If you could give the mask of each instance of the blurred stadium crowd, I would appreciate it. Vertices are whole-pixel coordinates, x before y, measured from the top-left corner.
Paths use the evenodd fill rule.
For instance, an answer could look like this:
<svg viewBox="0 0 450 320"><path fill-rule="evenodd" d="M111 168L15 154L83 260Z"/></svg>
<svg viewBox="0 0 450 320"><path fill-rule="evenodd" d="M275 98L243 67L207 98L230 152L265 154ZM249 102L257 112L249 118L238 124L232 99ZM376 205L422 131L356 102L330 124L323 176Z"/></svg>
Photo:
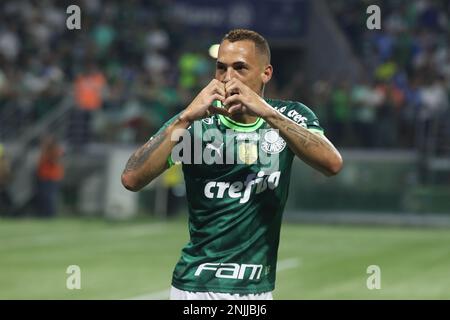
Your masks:
<svg viewBox="0 0 450 320"><path fill-rule="evenodd" d="M193 45L187 49L173 23L169 24L166 13L167 7L156 1L86 1L82 2L82 30L67 31L64 1L11 1L1 3L0 18L0 116L3 121L0 125L9 136L14 137L14 131L38 120L53 109L72 88L79 111L75 116L83 121L75 121L75 125L84 125L92 120L95 131L93 139L104 142L142 142L166 120L185 106L191 96L201 84L203 79L208 80L211 76L211 59L206 55L197 51ZM91 114L96 114L93 121Z"/></svg>
<svg viewBox="0 0 450 320"><path fill-rule="evenodd" d="M73 92L78 108L72 119L72 132L84 125L82 140L135 143L142 143L171 116L185 107L195 93L214 75L214 60L208 56L208 46L220 40L200 34L196 42L184 40L182 27L170 18L170 1L82 1L82 30L70 31L65 26L67 1L3 1L0 5L0 129L0 140L15 137L19 128L23 128L37 121L53 110L68 92ZM447 1L390 1L378 1L382 10L382 30L375 31L365 28L367 1L326 1L365 70L360 82L352 83L344 79L328 78L310 83L301 72L289 83L277 83L276 78L267 89L267 97L303 101L316 112L327 132L338 146L372 148L410 148L415 146L418 126L423 126L424 130L436 119L440 121L438 130L449 136L450 64L449 42L450 38L449 5ZM275 68L284 61L273 61Z"/></svg>
<svg viewBox="0 0 450 320"><path fill-rule="evenodd" d="M450 15L450 3L446 1L412 0L414 1L328 1L338 22L360 59L366 73L360 83L352 84L343 83L330 89L330 98L331 121L335 123L334 132L340 132L339 128L350 122L354 123L357 135L361 137L363 146L397 147L401 146L412 147L414 142L415 132L422 124L424 131L433 122L443 120L439 125L444 135L449 136L450 118L449 108L450 94ZM371 4L378 4L381 9L382 29L377 32L362 27L367 20L366 7Z"/></svg>

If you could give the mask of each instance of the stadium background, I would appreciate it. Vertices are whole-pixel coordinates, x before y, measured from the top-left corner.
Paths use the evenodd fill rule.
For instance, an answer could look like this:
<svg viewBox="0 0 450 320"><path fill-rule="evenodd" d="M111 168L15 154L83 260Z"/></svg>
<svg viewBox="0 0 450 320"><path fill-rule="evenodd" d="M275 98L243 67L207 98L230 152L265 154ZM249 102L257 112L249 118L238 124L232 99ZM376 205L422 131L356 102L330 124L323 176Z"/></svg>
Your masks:
<svg viewBox="0 0 450 320"><path fill-rule="evenodd" d="M120 184L120 173L131 152L147 140L166 120L184 108L213 75L214 61L209 52L228 29L243 27L253 29L266 36L271 46L275 74L266 91L268 97L302 101L317 114L327 135L344 155L344 169L337 177L323 178L296 159L282 232L275 299L450 299L450 110L450 4L446 1L419 0L407 1L324 1L320 0L238 1L175 0L169 1L88 1L1 1L0 8L0 163L10 176L0 175L0 299L87 299L166 298L171 274L183 244L188 240L185 194L180 167L175 167L138 194L126 191ZM56 216L42 217L36 209L36 172L43 136L56 136L64 151L63 170ZM80 265L82 290L66 289L66 268L70 265ZM76 3L81 9L81 30L68 30L66 7ZM368 30L366 8L374 3L381 8L381 30ZM381 267L381 290L369 290L366 285L368 265Z"/></svg>

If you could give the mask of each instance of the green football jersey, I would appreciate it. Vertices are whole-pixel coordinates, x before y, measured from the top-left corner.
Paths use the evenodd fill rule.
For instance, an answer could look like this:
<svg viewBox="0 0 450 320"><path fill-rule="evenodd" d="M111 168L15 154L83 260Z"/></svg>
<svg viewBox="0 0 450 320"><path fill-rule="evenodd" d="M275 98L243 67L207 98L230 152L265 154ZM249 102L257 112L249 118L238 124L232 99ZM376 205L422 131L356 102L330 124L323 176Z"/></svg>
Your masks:
<svg viewBox="0 0 450 320"><path fill-rule="evenodd" d="M189 134L174 148L169 164L181 159L185 182L189 211L189 225L190 241L182 250L180 258L173 273L172 285L180 290L247 294L273 291L275 286L277 256L283 210L288 196L291 167L294 155L283 138L260 117L254 124L241 124L221 115L214 115L208 118L196 121L188 128ZM290 119L309 130L324 133L316 116L309 108L299 102L265 99L271 106ZM161 130L172 122L175 117L166 123Z"/></svg>

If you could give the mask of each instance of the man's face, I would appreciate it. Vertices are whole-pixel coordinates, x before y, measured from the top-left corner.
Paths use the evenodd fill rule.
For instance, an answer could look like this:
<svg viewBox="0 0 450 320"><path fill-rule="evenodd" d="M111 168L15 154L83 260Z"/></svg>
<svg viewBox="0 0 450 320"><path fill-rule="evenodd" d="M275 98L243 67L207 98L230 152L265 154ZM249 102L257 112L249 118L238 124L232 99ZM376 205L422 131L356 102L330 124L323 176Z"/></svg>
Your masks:
<svg viewBox="0 0 450 320"><path fill-rule="evenodd" d="M216 64L216 69L215 78L220 81L226 83L235 77L254 91L261 95L263 86L263 76L266 65L264 59L257 50L254 43L248 40L231 42L226 40L221 43Z"/></svg>

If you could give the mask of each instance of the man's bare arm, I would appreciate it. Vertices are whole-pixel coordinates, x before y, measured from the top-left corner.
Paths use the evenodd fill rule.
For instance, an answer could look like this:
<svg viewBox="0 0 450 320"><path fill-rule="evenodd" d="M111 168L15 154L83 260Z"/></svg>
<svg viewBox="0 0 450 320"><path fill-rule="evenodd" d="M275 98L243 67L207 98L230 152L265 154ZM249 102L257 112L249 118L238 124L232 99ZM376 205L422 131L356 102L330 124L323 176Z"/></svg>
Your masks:
<svg viewBox="0 0 450 320"><path fill-rule="evenodd" d="M177 129L186 129L190 124L190 122L183 118L183 113L164 130L154 136L146 143L137 150L129 159L122 174L121 178L123 186L131 191L138 191L144 187L168 168L167 160L173 148L178 141L177 137L172 137L172 133Z"/></svg>
<svg viewBox="0 0 450 320"><path fill-rule="evenodd" d="M336 174L341 170L343 164L342 157L333 145L325 136L314 133L285 117L274 109L271 114L265 117L266 122L268 122L271 127L279 130L280 134L287 142L292 151L305 162L329 177Z"/></svg>

